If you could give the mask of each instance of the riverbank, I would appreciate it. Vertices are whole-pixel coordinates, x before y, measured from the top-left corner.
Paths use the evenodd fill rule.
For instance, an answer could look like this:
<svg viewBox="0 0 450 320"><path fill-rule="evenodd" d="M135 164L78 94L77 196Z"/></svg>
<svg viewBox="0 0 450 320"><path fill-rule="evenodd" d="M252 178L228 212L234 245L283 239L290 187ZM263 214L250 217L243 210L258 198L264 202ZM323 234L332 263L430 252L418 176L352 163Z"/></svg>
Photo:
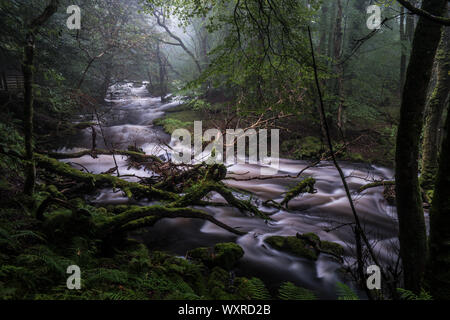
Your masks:
<svg viewBox="0 0 450 320"><path fill-rule="evenodd" d="M335 150L338 150L337 154L337 158L342 161L356 162L376 165L388 167L393 167L395 152L395 128L380 124L375 124L378 128L375 130L364 128L358 128L355 130L349 130L344 141L338 134L335 134L334 141L340 141L334 143ZM327 151L327 147L321 139L317 129L317 124L312 126L308 120L296 119L287 119L281 131L280 142L280 157L295 160L317 160ZM184 128L189 130L193 135L194 121L203 121L203 128L216 128L218 123L221 123L228 115L228 110L224 109L222 104L213 104L211 109L196 110L189 102L167 110L164 116L155 120L154 124L163 128L166 133L171 134L175 129Z"/></svg>

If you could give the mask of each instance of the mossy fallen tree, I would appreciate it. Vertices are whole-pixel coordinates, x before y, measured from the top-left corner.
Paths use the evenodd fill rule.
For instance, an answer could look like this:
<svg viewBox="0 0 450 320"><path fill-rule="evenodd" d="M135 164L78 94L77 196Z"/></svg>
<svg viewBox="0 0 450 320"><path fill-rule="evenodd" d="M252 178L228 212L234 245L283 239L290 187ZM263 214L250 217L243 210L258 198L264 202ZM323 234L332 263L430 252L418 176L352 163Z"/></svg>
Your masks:
<svg viewBox="0 0 450 320"><path fill-rule="evenodd" d="M152 155L148 155L140 152L127 150L109 150L101 149L89 150L85 149L87 150L82 150L78 152L72 153L57 153L51 152L46 155L55 159L69 159L80 158L87 155L95 158L99 155L120 155L129 157L135 160L142 161L151 161L162 164L162 160L156 156Z"/></svg>
<svg viewBox="0 0 450 320"><path fill-rule="evenodd" d="M106 174L92 174L78 170L67 164L37 153L35 157L39 168L85 185L85 192L90 192L102 188L108 187L120 189L130 198L138 199L143 198L154 200L161 200L165 204L144 207L136 206L120 206L119 210L112 210L113 217L108 217L96 226L100 238L110 237L115 234L122 233L154 225L158 221L165 218L190 218L206 220L236 235L241 235L245 233L223 223L207 213L190 207L194 205L214 205L214 203L202 200L211 192L216 192L223 196L230 206L236 207L242 212L249 212L261 218L267 219L269 218L248 200L240 200L234 196L232 190L220 181L226 174L226 168L220 165L208 166L204 174L204 179L189 188L183 196L140 183L126 181L118 177ZM48 203L39 211L41 220Z"/></svg>
<svg viewBox="0 0 450 320"><path fill-rule="evenodd" d="M57 160L40 154L35 154L35 157L38 167L55 173L61 176L66 177L85 184L91 190L107 187L117 188L122 190L127 197L137 199L142 198L164 200L176 200L180 197L177 194L134 182L126 181L115 176L104 174L94 174L83 172Z"/></svg>

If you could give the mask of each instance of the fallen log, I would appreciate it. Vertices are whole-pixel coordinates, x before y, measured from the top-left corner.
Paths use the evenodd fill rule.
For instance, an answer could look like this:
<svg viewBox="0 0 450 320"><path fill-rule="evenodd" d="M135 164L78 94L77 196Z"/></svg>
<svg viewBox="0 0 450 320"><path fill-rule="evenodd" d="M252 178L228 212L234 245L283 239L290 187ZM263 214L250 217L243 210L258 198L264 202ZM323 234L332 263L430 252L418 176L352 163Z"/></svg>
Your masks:
<svg viewBox="0 0 450 320"><path fill-rule="evenodd" d="M174 201L180 198L177 194L155 188L151 186L144 185L134 182L126 181L115 176L104 174L94 174L83 172L55 159L39 154L35 154L36 163L38 167L48 170L57 174L74 180L86 184L86 186L92 189L98 188L109 187L121 189L127 197L139 199L140 198L168 200Z"/></svg>
<svg viewBox="0 0 450 320"><path fill-rule="evenodd" d="M121 155L133 158L135 160L144 161L148 161L150 160L158 163L162 163L162 160L156 156L152 155L147 155L147 154L134 151L124 150L111 150L98 149L94 150L83 150L78 152L72 153L56 153L52 152L46 153L47 156L56 159L70 159L79 158L88 155L95 158L99 155Z"/></svg>

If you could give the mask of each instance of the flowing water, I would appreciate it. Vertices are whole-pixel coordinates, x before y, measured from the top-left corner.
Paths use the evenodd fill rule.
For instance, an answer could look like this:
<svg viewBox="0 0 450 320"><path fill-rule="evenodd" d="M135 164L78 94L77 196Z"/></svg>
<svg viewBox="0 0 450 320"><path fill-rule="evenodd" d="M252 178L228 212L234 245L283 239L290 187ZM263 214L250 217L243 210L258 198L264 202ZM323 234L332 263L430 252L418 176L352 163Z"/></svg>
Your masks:
<svg viewBox="0 0 450 320"><path fill-rule="evenodd" d="M345 263L354 263L354 236L348 223L353 221L351 211L339 175L331 163L323 163L304 172L302 178L309 176L315 177L317 193L303 195L292 200L289 204L289 211L280 211L262 206L262 202L268 199L281 200L285 191L299 179L282 179L239 181L227 180L228 185L251 192L262 211L274 213L270 222L243 214L236 209L228 207L210 207L202 208L224 223L246 232L245 236L236 236L208 222L192 219L165 219L139 234L140 239L153 248L164 250L184 258L187 250L202 246L212 246L217 242L234 241L244 249L245 254L237 266L236 275L259 276L272 290L285 280L312 290L325 299L336 297L335 289L337 281L350 284L348 277L341 272L342 266L333 257L321 254L316 262L271 249L263 243L264 238L273 235L294 235L298 233L314 232L323 240L339 243L346 248ZM159 98L151 97L144 86L140 87L127 84L112 88L105 105L99 112L105 123L102 128L107 147L126 148L130 145L138 146L148 153L166 155L164 144L171 143L170 136L152 124L153 120L164 115L165 111L181 103L176 100L168 104L162 104ZM388 205L383 196L381 187L366 191L363 196L355 194L356 208L370 240L374 245L381 261L388 262L394 258L397 248L397 225L395 208ZM394 172L390 169L352 163L341 163L349 185L353 192L372 179L392 179ZM106 172L115 166L113 157L104 155L94 159L90 156L63 160L78 168L85 168L94 173ZM86 128L81 135L65 142L58 152L68 152L91 147L91 130ZM129 201L121 193L106 189L91 197L92 202L98 204L120 204ZM307 165L306 161L281 159L279 175L295 175ZM242 178L258 175L261 167L257 165L239 164L228 169ZM128 168L125 157L116 156L120 175L150 176L150 172ZM105 148L100 128L98 128L98 148ZM222 201L221 196L213 195L212 200ZM139 202L143 205L151 203Z"/></svg>

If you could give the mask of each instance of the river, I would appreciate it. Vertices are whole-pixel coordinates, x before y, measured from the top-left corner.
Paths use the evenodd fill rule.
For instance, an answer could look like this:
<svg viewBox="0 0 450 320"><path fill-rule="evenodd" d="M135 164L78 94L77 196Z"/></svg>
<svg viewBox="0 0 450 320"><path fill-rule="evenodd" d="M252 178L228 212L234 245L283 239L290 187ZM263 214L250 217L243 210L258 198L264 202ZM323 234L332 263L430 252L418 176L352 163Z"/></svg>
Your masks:
<svg viewBox="0 0 450 320"><path fill-rule="evenodd" d="M350 226L339 226L353 221L351 211L338 173L331 163L325 162L306 171L301 177L311 176L315 178L317 193L301 195L289 203L290 212L283 210L275 213L270 217L274 220L267 223L261 219L244 215L236 209L227 207L207 207L202 209L212 214L218 220L247 232L245 236L236 236L208 222L192 219L164 219L137 236L150 247L170 252L183 258L187 250L201 246L212 246L217 242L234 241L244 249L245 254L236 268L236 275L257 276L263 279L271 290L287 280L313 291L322 299L336 299L335 287L338 281L352 285L348 277L341 272L341 265L333 257L321 254L316 262L274 250L263 244L264 238L273 235L294 235L298 233L314 232L323 240L332 241L343 245L346 250L345 263L353 263L354 239ZM134 86L130 83L114 87L99 112L104 124L102 128L108 147L119 149L134 145L141 148L147 153L162 155L166 154L164 143L171 143L171 138L158 127L153 125L153 120L164 115L165 111L182 103L176 100L167 104L162 104L159 97L151 97L144 86ZM398 245L396 215L395 208L389 205L383 197L383 188L371 188L362 196L356 194L356 190L371 179L392 179L394 173L392 169L357 163L341 163L355 197L356 208L369 238L374 245L381 261L388 262L394 259ZM273 208L264 207L260 204L267 199L281 200L285 191L299 179L284 179L279 178L270 180L226 181L229 185L251 192L262 211L274 212ZM102 155L95 159L89 156L63 160L78 168L85 168L94 173L105 172L115 166L113 156ZM65 141L58 152L69 152L91 147L91 129L86 129L79 135ZM107 204L121 204L130 201L120 193L105 189L90 197L90 201L98 205ZM280 170L278 175L295 175L307 165L306 161L280 159ZM228 169L242 178L259 175L260 165L238 164ZM121 175L151 176L149 172L128 168L125 157L116 156ZM100 131L98 127L98 148L105 148ZM141 205L151 204L141 201ZM221 196L214 196L218 201Z"/></svg>

